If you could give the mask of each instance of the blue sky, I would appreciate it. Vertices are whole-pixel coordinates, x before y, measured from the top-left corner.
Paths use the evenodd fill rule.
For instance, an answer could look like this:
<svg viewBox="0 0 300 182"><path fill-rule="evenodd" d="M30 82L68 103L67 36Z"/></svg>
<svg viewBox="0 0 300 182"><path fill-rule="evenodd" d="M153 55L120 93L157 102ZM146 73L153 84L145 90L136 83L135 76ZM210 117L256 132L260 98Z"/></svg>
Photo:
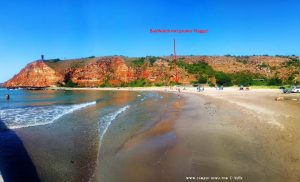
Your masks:
<svg viewBox="0 0 300 182"><path fill-rule="evenodd" d="M272 55L280 54L287 55L295 54L300 56L300 2L296 0L146 0L119 1L107 0L46 0L42 1L36 0L2 0L0 6L0 82L4 82L20 71L20 69L33 60L39 59L40 55L44 54L46 59L57 58L74 58L91 56L116 55L135 56L158 55L169 55L173 52L172 45L173 37L177 42L177 54L184 55L222 55L226 54L239 55L267 54ZM208 29L208 34L149 34L149 28L158 29Z"/></svg>

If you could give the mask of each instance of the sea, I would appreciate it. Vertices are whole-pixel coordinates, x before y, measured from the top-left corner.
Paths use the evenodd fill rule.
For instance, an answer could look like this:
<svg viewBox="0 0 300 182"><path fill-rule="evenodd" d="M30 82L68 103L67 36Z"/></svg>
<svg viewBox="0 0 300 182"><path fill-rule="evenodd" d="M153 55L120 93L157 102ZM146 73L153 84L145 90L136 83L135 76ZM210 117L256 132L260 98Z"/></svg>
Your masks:
<svg viewBox="0 0 300 182"><path fill-rule="evenodd" d="M105 152L105 144L107 149L113 146L119 147L126 139L131 137L133 133L139 133L145 131L153 126L165 115L167 110L171 103L170 100L174 99L172 94L154 92L112 91L105 91L93 90L89 91L61 90L25 90L21 89L11 90L0 88L0 131L6 130L15 131L24 130L29 131L27 135L35 136L39 132L34 133L30 131L38 131L40 127L47 128L46 132L55 133L53 140L56 141L55 137L60 135L65 136L64 142L73 143L77 141L76 137L71 138L70 131L74 133L80 137L84 137L87 141L92 141L97 144L96 147L98 153L94 160L99 164L101 159L101 151ZM67 145L61 143L61 151L57 157L61 156L66 151L65 156L68 156L69 150L73 150L81 155L86 152L83 146L80 152L76 147L67 150L63 148ZM72 180L65 175L56 174L51 170L52 176L44 176L45 179L49 179ZM37 156L41 161L45 158L44 154L40 154L38 149L34 149L32 156ZM30 139L27 143L34 148L37 142ZM41 151L50 150L51 154L51 147L47 144L45 150L41 149L44 146L37 146ZM47 138L44 134L40 134L41 138L37 137L39 141L43 142L43 138ZM92 171L87 179L91 179L94 175ZM11 97L8 101L6 98L7 94ZM75 129L69 130L70 127L78 127ZM60 146L56 146L56 150L60 150ZM47 168L45 168L43 172L47 174ZM74 177L79 172L74 171ZM60 166L63 164L52 164ZM94 135L88 133L90 133L97 133ZM50 128L55 125L54 129Z"/></svg>
<svg viewBox="0 0 300 182"><path fill-rule="evenodd" d="M95 112L93 114L99 117L94 119L99 122L99 126L100 136L103 137L108 129L110 124L114 120L120 115L131 109L133 110L149 100L156 101L163 99L163 95L151 92L107 91L81 91L59 90L42 90L36 91L32 90L16 89L12 90L1 88L0 91L0 120L10 129L15 129L29 127L33 127L41 125L50 125L58 121L65 116L75 114L79 112L83 113L88 111L87 116L92 114L88 112ZM10 96L9 100L6 99L6 95ZM97 105L101 106L97 111Z"/></svg>

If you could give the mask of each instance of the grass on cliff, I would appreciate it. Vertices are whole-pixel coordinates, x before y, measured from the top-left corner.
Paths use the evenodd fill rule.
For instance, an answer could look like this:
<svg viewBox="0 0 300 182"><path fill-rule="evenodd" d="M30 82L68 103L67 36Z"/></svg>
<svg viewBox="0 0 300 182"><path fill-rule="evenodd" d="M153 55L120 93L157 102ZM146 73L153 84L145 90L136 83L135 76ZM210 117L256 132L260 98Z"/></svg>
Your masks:
<svg viewBox="0 0 300 182"><path fill-rule="evenodd" d="M97 58L92 57L89 57L87 58L78 59L68 60L61 60L57 59L45 61L46 64L53 69L61 73L62 73L66 70L70 68L82 68L90 63Z"/></svg>
<svg viewBox="0 0 300 182"><path fill-rule="evenodd" d="M108 87L139 87L152 86L151 83L148 82L144 79L138 79L134 81L128 83L124 83L124 82L119 85L113 85L109 83L109 79L106 79L104 83L99 86L99 87L103 88Z"/></svg>
<svg viewBox="0 0 300 182"><path fill-rule="evenodd" d="M128 65L136 68L139 67L145 66L144 65L145 63L149 63L152 67L154 63L159 59L161 59L160 57L152 56L147 56L145 57L135 58L128 61Z"/></svg>
<svg viewBox="0 0 300 182"><path fill-rule="evenodd" d="M300 63L299 59L293 58L289 58L289 61L285 63L285 65L283 66L288 67L293 66L299 68L300 68Z"/></svg>
<svg viewBox="0 0 300 182"><path fill-rule="evenodd" d="M149 86L146 81L145 79L140 79L136 80L127 84L128 87L140 87Z"/></svg>
<svg viewBox="0 0 300 182"><path fill-rule="evenodd" d="M192 64L186 63L182 61L178 61L178 66L185 69L189 74L193 74L196 75L197 80L193 82L193 84L200 83L209 83L212 87L211 79L214 78L216 82L217 85L231 86L233 85L256 86L277 86L275 87L285 84L292 84L294 79L293 75L290 76L288 80L284 81L279 78L280 77L275 76L271 78L267 78L263 76L258 74L254 74L250 72L239 72L231 74L225 73L220 71L216 71L210 66L207 63L199 61L199 62ZM288 64L291 64L300 65L299 61L295 60L291 60L292 62Z"/></svg>
<svg viewBox="0 0 300 182"><path fill-rule="evenodd" d="M73 80L68 79L67 81L66 79L64 84L60 83L58 83L58 86L63 87L68 87L75 88L80 86L72 81Z"/></svg>
<svg viewBox="0 0 300 182"><path fill-rule="evenodd" d="M188 73L195 76L196 80L190 82L194 84L201 83L207 83L212 86L215 82L219 85L229 86L236 85L252 86L265 87L277 87L281 85L292 84L298 84L293 81L300 72L294 71L291 75L288 75L288 80L283 80L276 76L269 78L265 77L261 75L248 72L239 72L230 74L214 70L213 68L206 63L201 61L191 64L184 62L183 59L179 59L177 65ZM126 61L126 64L135 68L144 68L148 66L152 66L159 59L163 59L163 58L151 56L146 56L148 57L131 58ZM133 87L158 86L164 86L173 85L167 81L162 82L158 83L152 83L144 79L139 79L129 83L123 83L118 86L125 87ZM88 64L86 60L76 60L71 63L66 61L53 61L53 64L57 67L80 67L85 65L83 64ZM283 63L282 67L283 66L289 67L290 66L296 67L300 71L300 63L299 59L289 57L290 61ZM248 61L249 57L247 56L236 56L237 61L245 63ZM99 87L112 87L107 80L107 81ZM258 68L270 67L266 63L262 63ZM66 86L70 85L71 87L75 87L74 83L66 83ZM170 64L170 69L173 69L172 66L174 64ZM94 59L90 58L89 60Z"/></svg>

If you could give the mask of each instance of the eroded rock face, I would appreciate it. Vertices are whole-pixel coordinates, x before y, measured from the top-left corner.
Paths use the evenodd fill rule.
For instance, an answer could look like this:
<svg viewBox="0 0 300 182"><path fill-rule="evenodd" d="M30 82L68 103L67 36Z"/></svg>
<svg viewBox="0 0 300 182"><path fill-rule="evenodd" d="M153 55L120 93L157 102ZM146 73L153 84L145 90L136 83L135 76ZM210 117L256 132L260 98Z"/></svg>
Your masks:
<svg viewBox="0 0 300 182"><path fill-rule="evenodd" d="M163 57L157 60L152 65L148 62L144 62L144 65L135 66L126 62L123 57L96 57L89 59L80 59L66 60L57 62L41 61L36 61L26 66L21 72L5 83L5 87L46 87L60 84L64 85L65 83L70 81L82 87L98 87L103 84L109 83L107 84L114 86L119 86L124 83L129 83L139 79L143 79L151 83L156 84L175 82L176 73L173 67L173 57ZM297 73L298 68L285 66L283 65L290 60L286 58L282 58L263 56L237 57L212 56L187 56L183 57L178 57L179 60L191 64L201 61L201 62L205 62L217 71L222 71L226 73L249 72L258 74L270 78L276 75L285 80L293 73L295 73L295 78L300 81L300 77ZM183 68L177 67L179 79L182 84L190 84L190 82L196 80L196 75L190 74Z"/></svg>
<svg viewBox="0 0 300 182"><path fill-rule="evenodd" d="M77 68L72 70L67 71L69 76L72 81L80 86L87 87L95 87L99 86L103 84L107 81L110 85L117 86L123 83L128 83L134 81L138 79L144 79L151 82L156 83L161 83L175 80L173 78L175 74L174 71L170 71L168 64L161 64L153 66L146 65L139 67L133 67L127 66L123 58L117 57L112 57L110 58L102 58L95 61L81 68ZM185 70L182 70L178 73L184 72L181 77L183 81L186 74Z"/></svg>
<svg viewBox="0 0 300 182"><path fill-rule="evenodd" d="M56 85L64 80L64 76L54 70L42 61L36 61L34 62L29 64L24 68L16 75L11 79L5 83L4 84L5 87L46 87Z"/></svg>
<svg viewBox="0 0 300 182"><path fill-rule="evenodd" d="M277 76L283 80L287 80L290 75L295 72L296 80L300 81L297 76L298 76L299 69L291 66L288 67L284 65L291 60L285 57L260 56L246 56L242 57L220 56L184 56L186 57L181 57L185 63L192 64L200 61L205 62L215 70L217 71L221 71L225 73L230 73L232 74L242 72L249 72L254 74L258 74L268 78L273 78L271 77ZM172 57L168 57L167 59L172 60Z"/></svg>
<svg viewBox="0 0 300 182"><path fill-rule="evenodd" d="M114 58L110 58L100 59L83 67L84 68L77 68L71 71L70 72L69 74L72 81L80 86L89 87L94 87L99 86L107 81L112 85L118 85L122 83L127 83L136 80L137 78L135 71L135 70L127 66L122 58L118 57L112 57Z"/></svg>

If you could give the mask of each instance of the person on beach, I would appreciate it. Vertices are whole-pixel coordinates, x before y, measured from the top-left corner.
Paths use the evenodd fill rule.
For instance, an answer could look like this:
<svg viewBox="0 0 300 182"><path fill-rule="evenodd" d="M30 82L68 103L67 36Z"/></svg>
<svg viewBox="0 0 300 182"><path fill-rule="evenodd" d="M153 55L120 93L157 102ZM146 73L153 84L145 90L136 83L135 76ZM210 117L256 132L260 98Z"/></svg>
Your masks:
<svg viewBox="0 0 300 182"><path fill-rule="evenodd" d="M178 98L180 98L180 91L181 93L180 88L176 89L178 90Z"/></svg>
<svg viewBox="0 0 300 182"><path fill-rule="evenodd" d="M204 90L204 86L202 86L201 89L202 93Z"/></svg>
<svg viewBox="0 0 300 182"><path fill-rule="evenodd" d="M240 89L241 91L244 90L244 86L242 85L240 85Z"/></svg>
<svg viewBox="0 0 300 182"><path fill-rule="evenodd" d="M200 92L201 90L201 86L199 84L197 87L197 91Z"/></svg>
<svg viewBox="0 0 300 182"><path fill-rule="evenodd" d="M6 96L6 100L10 100L10 95L8 93Z"/></svg>

